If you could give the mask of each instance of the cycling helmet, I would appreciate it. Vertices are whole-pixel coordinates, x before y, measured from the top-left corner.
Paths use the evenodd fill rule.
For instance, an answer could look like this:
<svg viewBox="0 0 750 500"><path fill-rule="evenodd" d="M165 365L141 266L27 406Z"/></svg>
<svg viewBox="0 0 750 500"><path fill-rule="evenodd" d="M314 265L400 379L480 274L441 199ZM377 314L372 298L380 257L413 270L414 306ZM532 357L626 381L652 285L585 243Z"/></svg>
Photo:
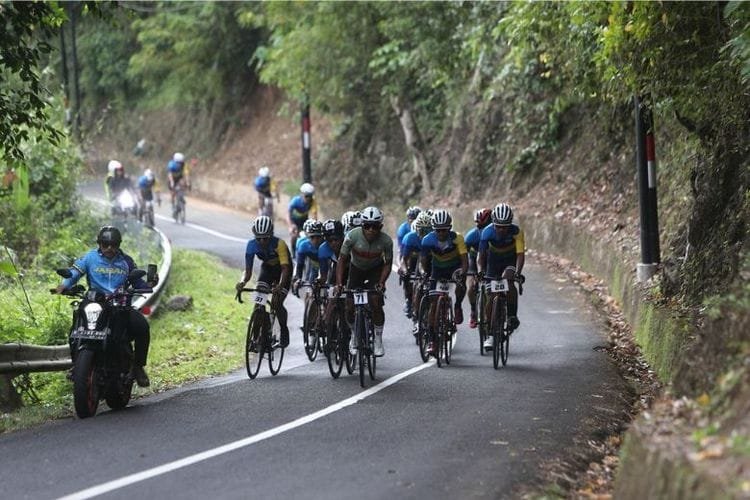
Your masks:
<svg viewBox="0 0 750 500"><path fill-rule="evenodd" d="M407 218L411 220L414 220L422 210L419 206L412 206L407 209L406 214Z"/></svg>
<svg viewBox="0 0 750 500"><path fill-rule="evenodd" d="M382 211L376 207L370 206L361 211L361 224L373 223L382 224L384 217Z"/></svg>
<svg viewBox="0 0 750 500"><path fill-rule="evenodd" d="M122 168L122 164L118 161L114 160L110 160L107 167L110 175L114 175L115 170L120 169Z"/></svg>
<svg viewBox="0 0 750 500"><path fill-rule="evenodd" d="M315 220L311 220L307 230L305 231L308 237L323 236L324 228L322 222Z"/></svg>
<svg viewBox="0 0 750 500"><path fill-rule="evenodd" d="M308 235L309 235L310 228L313 223L317 222L317 220L315 219L307 219L303 224L302 230Z"/></svg>
<svg viewBox="0 0 750 500"><path fill-rule="evenodd" d="M303 195L307 195L311 196L313 195L315 190L313 185L309 183L305 182L307 183L303 183L300 187L300 191Z"/></svg>
<svg viewBox="0 0 750 500"><path fill-rule="evenodd" d="M258 174L261 177L269 177L270 175L270 170L268 167L264 166L259 169Z"/></svg>
<svg viewBox="0 0 750 500"><path fill-rule="evenodd" d="M253 221L252 230L253 234L257 237L269 237L273 235L273 223L272 219L268 216L260 216Z"/></svg>
<svg viewBox="0 0 750 500"><path fill-rule="evenodd" d="M504 203L501 203L494 207L492 214L492 220L493 224L502 226L506 226L511 224L513 219L513 214L512 210L510 206Z"/></svg>
<svg viewBox="0 0 750 500"><path fill-rule="evenodd" d="M179 152L175 152L173 156L173 161L179 163L184 163L185 159L184 154L183 154Z"/></svg>
<svg viewBox="0 0 750 500"><path fill-rule="evenodd" d="M353 211L347 211L342 214L341 221L342 224L345 228L350 225L350 218L352 217Z"/></svg>
<svg viewBox="0 0 750 500"><path fill-rule="evenodd" d="M429 230L431 227L431 217L427 213L423 211L416 217L413 223L413 229L416 231L425 230Z"/></svg>
<svg viewBox="0 0 750 500"><path fill-rule="evenodd" d="M119 246L122 240L122 236L120 231L117 227L111 226L103 226L99 231L96 242L99 244L106 243L114 243Z"/></svg>
<svg viewBox="0 0 750 500"><path fill-rule="evenodd" d="M447 210L442 209L438 209L433 212L431 220L431 224L433 229L452 229L452 218L450 214Z"/></svg>
<svg viewBox="0 0 750 500"><path fill-rule="evenodd" d="M324 237L328 238L333 237L338 238L342 238L344 233L344 225L339 221L332 219L327 219L323 224Z"/></svg>
<svg viewBox="0 0 750 500"><path fill-rule="evenodd" d="M474 215L474 222L478 224L479 226L483 227L490 223L492 214L491 210L487 208L481 208L476 211Z"/></svg>
<svg viewBox="0 0 750 500"><path fill-rule="evenodd" d="M146 169L144 172L144 176L150 181L154 180L154 174L152 170L150 169Z"/></svg>

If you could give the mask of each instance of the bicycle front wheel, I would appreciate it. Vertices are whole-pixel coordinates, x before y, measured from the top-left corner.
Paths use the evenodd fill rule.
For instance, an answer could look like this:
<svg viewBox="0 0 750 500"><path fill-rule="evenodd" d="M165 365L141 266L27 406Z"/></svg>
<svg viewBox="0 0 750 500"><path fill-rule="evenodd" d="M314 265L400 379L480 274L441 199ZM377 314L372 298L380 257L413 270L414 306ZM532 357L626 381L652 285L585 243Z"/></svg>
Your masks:
<svg viewBox="0 0 750 500"><path fill-rule="evenodd" d="M428 350L430 341L429 324L429 311L430 301L428 295L424 295L420 302L420 306L418 326L418 339L420 355L423 362L428 362L430 354Z"/></svg>
<svg viewBox="0 0 750 500"><path fill-rule="evenodd" d="M263 358L264 344L261 332L262 321L261 321L258 313L254 312L248 324L246 339L245 360L247 373L250 379L256 378L260 368Z"/></svg>
<svg viewBox="0 0 750 500"><path fill-rule="evenodd" d="M446 365L450 364L452 352L454 335L454 327L453 308L450 300L446 299L445 302L446 306L441 317L442 324L441 329L443 332L443 354Z"/></svg>
<svg viewBox="0 0 750 500"><path fill-rule="evenodd" d="M436 332L434 342L434 347L436 351L436 358L437 366L441 368L445 357L445 339L447 335L447 331L445 322L447 313L446 309L448 308L448 299L443 296L438 296L436 307L437 313L437 319Z"/></svg>
<svg viewBox="0 0 750 500"><path fill-rule="evenodd" d="M345 320L343 316L343 312L337 307L333 312L328 330L328 338L327 349L325 350L330 374L335 380L339 377L341 373L345 359L347 355L348 346L343 341L344 336Z"/></svg>
<svg viewBox="0 0 750 500"><path fill-rule="evenodd" d="M499 296L493 297L492 308L492 318L490 328L493 338L493 365L496 370L499 366L503 357L507 363L507 355L503 354L505 341L504 336L504 327L506 319L505 314L506 312L502 300Z"/></svg>
<svg viewBox="0 0 750 500"><path fill-rule="evenodd" d="M486 312L487 298L483 284L479 284L479 289L477 303L477 307L479 342L479 347L480 355L484 356L485 352L484 345L488 335Z"/></svg>
<svg viewBox="0 0 750 500"><path fill-rule="evenodd" d="M363 314L360 309L355 312L355 329L353 333L356 337L357 345L357 361L359 373L359 379L360 385L363 389L365 386L365 375L367 359L367 356L365 352L366 346L366 334Z"/></svg>
<svg viewBox="0 0 750 500"><path fill-rule="evenodd" d="M315 325L317 321L318 311L317 305L311 300L306 300L303 319L303 339L305 352L310 362L315 361L318 353L318 342L317 331Z"/></svg>
<svg viewBox="0 0 750 500"><path fill-rule="evenodd" d="M278 346L275 347L269 344L266 348L268 359L268 364L271 374L275 376L279 373L284 356L285 348ZM268 322L267 325L268 331L270 331L273 339L280 339L281 335L281 328L275 315L266 316Z"/></svg>
<svg viewBox="0 0 750 500"><path fill-rule="evenodd" d="M367 352L368 356L367 358L368 372L371 380L375 380L376 368L376 357L374 353L374 334L373 325L371 319L367 318L365 322L367 327L368 337L368 345Z"/></svg>

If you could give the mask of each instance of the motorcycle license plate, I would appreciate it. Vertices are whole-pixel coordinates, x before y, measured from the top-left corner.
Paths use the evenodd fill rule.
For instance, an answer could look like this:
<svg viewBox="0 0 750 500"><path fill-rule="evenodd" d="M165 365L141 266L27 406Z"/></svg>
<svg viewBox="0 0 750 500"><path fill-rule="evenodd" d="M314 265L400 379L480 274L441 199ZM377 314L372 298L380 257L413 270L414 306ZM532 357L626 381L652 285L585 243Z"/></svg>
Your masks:
<svg viewBox="0 0 750 500"><path fill-rule="evenodd" d="M507 279L502 279L500 280L492 280L490 283L490 291L494 293L501 292L507 292L509 288Z"/></svg>
<svg viewBox="0 0 750 500"><path fill-rule="evenodd" d="M266 293L261 293L259 292L255 294L254 301L255 304L261 306L265 306L268 302L268 294Z"/></svg>
<svg viewBox="0 0 750 500"><path fill-rule="evenodd" d="M454 284L449 282L443 281L438 281L436 285L436 291L444 293L450 293L452 288Z"/></svg>
<svg viewBox="0 0 750 500"><path fill-rule="evenodd" d="M78 327L72 331L70 337L74 339L101 340L102 340L109 334L109 329L99 330L89 330L83 327Z"/></svg>
<svg viewBox="0 0 750 500"><path fill-rule="evenodd" d="M363 305L368 303L368 294L365 292L357 292L353 294L354 298L354 303L357 305Z"/></svg>

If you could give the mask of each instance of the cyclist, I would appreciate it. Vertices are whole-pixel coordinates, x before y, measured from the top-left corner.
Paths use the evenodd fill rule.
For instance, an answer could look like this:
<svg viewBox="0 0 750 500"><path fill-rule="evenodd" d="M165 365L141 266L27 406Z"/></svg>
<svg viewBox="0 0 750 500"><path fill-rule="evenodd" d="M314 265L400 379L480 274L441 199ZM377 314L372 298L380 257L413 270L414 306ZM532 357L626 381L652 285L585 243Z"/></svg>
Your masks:
<svg viewBox="0 0 750 500"><path fill-rule="evenodd" d="M504 203L499 203L492 211L492 224L482 231L477 262L479 273L489 279L508 279L510 284L508 295L508 325L511 331L518 329L520 322L517 317L518 305L518 294L513 279L521 274L525 260L525 251L524 234L517 224L513 224L513 212L510 206ZM492 348L492 337L485 340L485 348ZM490 315L491 309L489 301L485 316L491 321Z"/></svg>
<svg viewBox="0 0 750 500"><path fill-rule="evenodd" d="M404 236L412 230L411 226L413 222L417 216L422 210L419 206L410 206L406 211L406 215L407 219L400 224L396 232L396 236L400 252L402 249L401 247Z"/></svg>
<svg viewBox="0 0 750 500"><path fill-rule="evenodd" d="M176 152L168 163L167 168L168 185L171 195L171 202L173 209L175 204L175 190L180 183L190 190L189 173L188 169L185 163L185 158L184 153Z"/></svg>
<svg viewBox="0 0 750 500"><path fill-rule="evenodd" d="M280 298L279 303L275 305L276 312L281 332L280 346L286 348L289 343L289 331L287 325L287 311L283 304L288 293L291 277L291 267L289 250L284 240L274 236L274 228L272 219L267 216L260 216L252 223L252 231L255 238L248 241L245 256L245 268L236 287L239 292L252 277L254 259L256 255L262 262L258 279L258 283L265 283L273 287L273 292Z"/></svg>
<svg viewBox="0 0 750 500"><path fill-rule="evenodd" d="M360 212L356 211L348 211L343 214L341 221L344 227L344 232L347 233L356 227L359 227L361 224L361 216Z"/></svg>
<svg viewBox="0 0 750 500"><path fill-rule="evenodd" d="M295 275L292 284L292 291L295 296L299 296L298 291L303 275L305 275L306 281L311 282L318 278L319 270L319 261L318 252L323 240L323 224L316 220L310 221L308 219L306 233L307 237L298 247L295 259L296 264L295 269ZM307 272L305 274L305 268L307 268Z"/></svg>
<svg viewBox="0 0 750 500"><path fill-rule="evenodd" d="M421 240L430 232L431 226L431 217L425 212L421 212L412 223L412 230L404 236L402 243L401 257L399 271L399 275L403 278L416 271L421 251ZM418 326L419 310L414 311L412 305L415 304L418 309L421 296L417 293L419 289L414 289L412 280L408 279L404 279L404 289L409 311L408 317L412 319L414 325L412 333L417 334Z"/></svg>
<svg viewBox="0 0 750 500"><path fill-rule="evenodd" d="M152 170L147 168L142 176L140 176L137 183L139 192L141 210L145 205L144 201L153 201L155 193L158 205L161 205L161 195L156 178Z"/></svg>
<svg viewBox="0 0 750 500"><path fill-rule="evenodd" d="M468 266L467 252L463 236L459 233L452 231L452 218L449 212L443 209L438 209L433 212L431 220L432 231L421 240L421 263L423 271L433 280L446 279L456 280L454 314L454 320L456 324L461 324L463 320L461 304L465 295L465 276ZM435 306L436 302L433 298L430 303L429 323L433 329L436 322L436 315ZM430 295L434 295L436 281L432 281L430 288Z"/></svg>
<svg viewBox="0 0 750 500"><path fill-rule="evenodd" d="M85 275L90 289L110 294L123 286L129 273L137 267L133 259L119 248L122 240L120 230L113 226L102 226L97 236L97 248L91 250L76 261L70 269L72 276L65 279L55 290L57 294L74 286L78 280ZM150 325L138 310L130 308L120 312L115 322L115 328L124 330L126 337L135 342L134 357L130 375L141 388L151 385L144 368L146 364L150 340ZM158 282L158 275L154 282L146 283L142 279L135 283L135 288L146 288L155 286ZM76 352L71 352L71 356L74 360Z"/></svg>
<svg viewBox="0 0 750 500"><path fill-rule="evenodd" d="M258 170L258 175L255 179L254 184L255 189L258 194L259 204L259 215L264 215L264 207L267 199L272 199L275 197L278 203L280 200L280 196L277 184L271 177L270 170L267 166L263 166Z"/></svg>
<svg viewBox="0 0 750 500"><path fill-rule="evenodd" d="M476 277L477 269L476 263L481 233L482 230L490 224L491 220L491 210L487 208L482 208L475 211L474 218L475 227L468 231L465 236L465 242L468 253L468 280L467 287L471 313L470 314L469 327L473 329L477 327L477 312L476 308L477 294L477 289L479 282Z"/></svg>
<svg viewBox="0 0 750 500"><path fill-rule="evenodd" d="M300 194L292 198L289 202L287 220L289 227L289 231L291 238L290 245L293 252L296 252L296 243L300 230L302 230L304 222L309 218L317 219L317 203L314 197L314 186L307 182L300 185Z"/></svg>
<svg viewBox="0 0 750 500"><path fill-rule="evenodd" d="M335 296L339 296L343 288L346 269L349 273L347 283L348 288L377 288L381 293L370 294L369 301L371 306L375 337L374 342L374 356L384 356L382 336L385 319L382 300L386 282L391 270L393 258L393 242L390 236L382 232L384 216L381 210L371 205L361 212L361 226L353 229L346 235L342 246L336 271L336 287ZM354 331L354 305L352 296L347 296L347 320L350 331ZM356 352L356 339L353 335L349 347L352 352Z"/></svg>
<svg viewBox="0 0 750 500"><path fill-rule="evenodd" d="M336 267L344 237L344 226L338 221L331 219L327 219L323 224L323 233L325 241L321 245L318 250L318 254L321 282L331 285L335 283L336 271Z"/></svg>

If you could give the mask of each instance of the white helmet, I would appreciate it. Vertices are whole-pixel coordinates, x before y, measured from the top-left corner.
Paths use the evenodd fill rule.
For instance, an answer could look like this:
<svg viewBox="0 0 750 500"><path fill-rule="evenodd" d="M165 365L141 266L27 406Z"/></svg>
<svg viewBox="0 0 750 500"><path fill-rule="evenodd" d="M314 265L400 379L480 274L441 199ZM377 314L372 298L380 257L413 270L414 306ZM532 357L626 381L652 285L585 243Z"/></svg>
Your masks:
<svg viewBox="0 0 750 500"><path fill-rule="evenodd" d="M118 161L114 160L110 160L107 167L110 175L113 175L116 169L122 168L122 164Z"/></svg>
<svg viewBox="0 0 750 500"><path fill-rule="evenodd" d="M361 215L361 220L362 224L373 223L382 223L384 218L382 211L376 207L370 206L362 210Z"/></svg>
<svg viewBox="0 0 750 500"><path fill-rule="evenodd" d="M152 170L148 168L144 171L144 176L150 181L154 179L154 174Z"/></svg>
<svg viewBox="0 0 750 500"><path fill-rule="evenodd" d="M267 216L259 216L253 223L252 227L252 231L255 236L268 237L273 236L273 222L271 218Z"/></svg>
<svg viewBox="0 0 750 500"><path fill-rule="evenodd" d="M419 213L415 219L412 224L414 231L425 230L429 230L431 227L431 216L424 211Z"/></svg>
<svg viewBox="0 0 750 500"><path fill-rule="evenodd" d="M268 167L264 166L259 169L258 174L261 177L269 177L270 175L270 170Z"/></svg>
<svg viewBox="0 0 750 500"><path fill-rule="evenodd" d="M442 209L438 209L433 212L431 220L432 228L435 229L452 229L452 218L450 214L447 210Z"/></svg>
<svg viewBox="0 0 750 500"><path fill-rule="evenodd" d="M300 187L300 192L304 195L313 195L315 190L313 185L309 183L305 182L307 183L303 183Z"/></svg>
<svg viewBox="0 0 750 500"><path fill-rule="evenodd" d="M492 220L493 224L501 226L506 226L511 224L513 219L513 214L512 210L510 206L504 203L501 203L494 207L492 214Z"/></svg>
<svg viewBox="0 0 750 500"><path fill-rule="evenodd" d="M179 163L184 163L185 159L184 154L183 154L179 152L175 152L173 156L173 161Z"/></svg>

